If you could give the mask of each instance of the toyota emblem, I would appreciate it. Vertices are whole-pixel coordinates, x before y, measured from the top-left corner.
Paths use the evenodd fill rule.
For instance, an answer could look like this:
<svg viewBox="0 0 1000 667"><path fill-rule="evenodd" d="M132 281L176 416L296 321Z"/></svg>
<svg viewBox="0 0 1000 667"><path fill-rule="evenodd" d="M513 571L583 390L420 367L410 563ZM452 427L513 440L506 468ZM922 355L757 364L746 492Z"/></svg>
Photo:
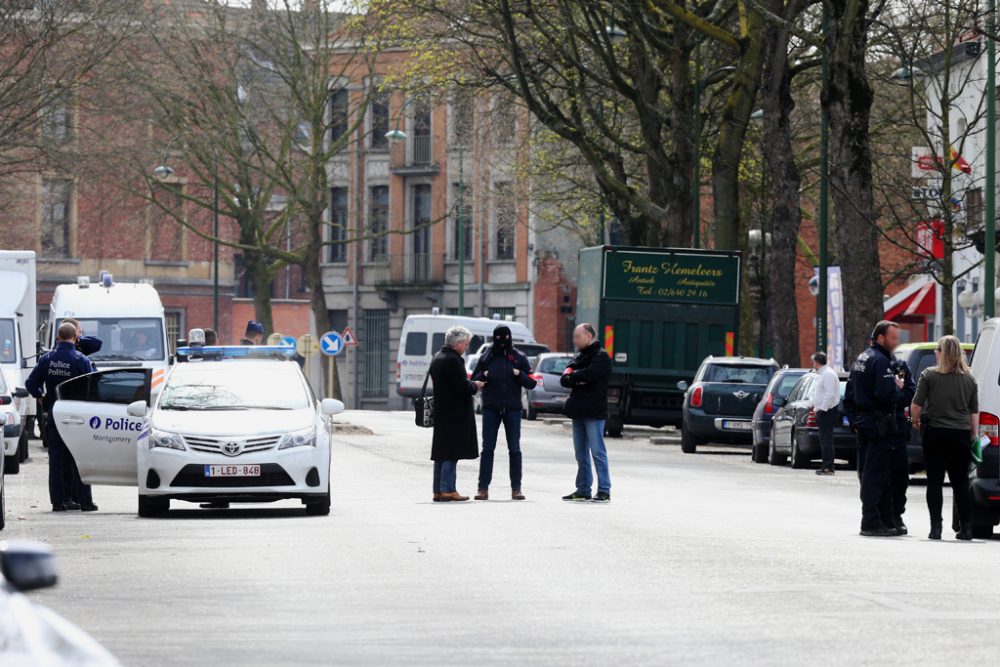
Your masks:
<svg viewBox="0 0 1000 667"><path fill-rule="evenodd" d="M240 454L243 447L241 443L234 441L225 442L222 446L222 452L228 456L235 456Z"/></svg>

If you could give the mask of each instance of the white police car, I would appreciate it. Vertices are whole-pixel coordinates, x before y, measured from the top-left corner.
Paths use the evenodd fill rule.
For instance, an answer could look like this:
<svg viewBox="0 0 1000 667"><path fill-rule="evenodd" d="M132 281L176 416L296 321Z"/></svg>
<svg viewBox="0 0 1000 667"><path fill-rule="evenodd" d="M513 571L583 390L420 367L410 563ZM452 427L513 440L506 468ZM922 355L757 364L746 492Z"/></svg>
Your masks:
<svg viewBox="0 0 1000 667"><path fill-rule="evenodd" d="M328 515L330 508L330 416L344 411L341 401L315 398L294 357L294 348L280 346L179 348L178 357L189 361L175 364L150 410L149 406L151 370L140 368L107 369L66 381L60 385L52 416L75 460L85 483L138 485L138 515L155 516L167 511L172 499L194 502L266 502L290 498L301 499L310 515Z"/></svg>

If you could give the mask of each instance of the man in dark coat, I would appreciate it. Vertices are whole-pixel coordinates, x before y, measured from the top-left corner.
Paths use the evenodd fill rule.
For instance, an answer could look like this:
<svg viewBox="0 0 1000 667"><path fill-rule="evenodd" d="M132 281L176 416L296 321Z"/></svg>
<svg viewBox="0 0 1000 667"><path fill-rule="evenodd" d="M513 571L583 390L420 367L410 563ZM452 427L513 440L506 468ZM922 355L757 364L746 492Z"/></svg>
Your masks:
<svg viewBox="0 0 1000 667"><path fill-rule="evenodd" d="M531 376L528 358L513 346L511 330L506 324L500 324L494 329L492 345L479 359L473 373L473 379L485 382L482 394L482 417L483 445L480 463L479 486L475 500L488 500L488 489L492 478L494 457L500 425L503 424L508 447L512 500L525 500L521 489L522 467L522 454L520 448L521 411L523 390L533 388L537 383Z"/></svg>
<svg viewBox="0 0 1000 667"><path fill-rule="evenodd" d="M596 329L590 324L584 323L577 326L573 333L573 341L578 353L567 367L560 379L561 385L572 390L565 404L565 412L572 420L574 446L578 468L575 491L562 499L568 501L591 501L605 503L610 502L610 478L606 446L603 438L607 411L607 396L608 382L612 369L611 360L596 336ZM598 477L598 493L591 498L593 479L591 457Z"/></svg>
<svg viewBox="0 0 1000 667"><path fill-rule="evenodd" d="M463 327L452 327L445 332L445 344L432 360L430 367L430 377L433 384L433 408L434 422L431 458L434 462L433 501L438 502L467 501L469 497L460 495L456 489L457 461L463 459L474 459L478 457L478 442L472 397L485 383L469 381L462 355L467 349L471 339L471 333Z"/></svg>

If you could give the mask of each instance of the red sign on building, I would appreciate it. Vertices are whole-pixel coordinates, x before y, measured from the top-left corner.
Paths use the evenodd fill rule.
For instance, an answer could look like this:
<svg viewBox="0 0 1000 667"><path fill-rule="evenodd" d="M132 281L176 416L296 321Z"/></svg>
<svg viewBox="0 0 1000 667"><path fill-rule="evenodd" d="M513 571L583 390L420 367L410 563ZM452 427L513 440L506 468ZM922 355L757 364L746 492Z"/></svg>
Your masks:
<svg viewBox="0 0 1000 667"><path fill-rule="evenodd" d="M922 221L918 223L916 231L916 242L918 247L921 252L928 256L939 260L944 258L944 222L938 218L930 221Z"/></svg>

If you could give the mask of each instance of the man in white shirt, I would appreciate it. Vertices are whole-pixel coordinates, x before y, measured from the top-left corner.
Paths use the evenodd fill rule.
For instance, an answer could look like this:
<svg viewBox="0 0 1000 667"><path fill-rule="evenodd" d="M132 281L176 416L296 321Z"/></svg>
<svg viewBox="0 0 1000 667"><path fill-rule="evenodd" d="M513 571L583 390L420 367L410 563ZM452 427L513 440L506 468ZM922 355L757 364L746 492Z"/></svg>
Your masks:
<svg viewBox="0 0 1000 667"><path fill-rule="evenodd" d="M822 459L822 465L817 471L817 475L833 475L835 452L833 436L834 429L840 417L840 380L838 374L827 362L827 355L822 352L817 352L812 355L813 366L818 375L813 402L819 434Z"/></svg>

